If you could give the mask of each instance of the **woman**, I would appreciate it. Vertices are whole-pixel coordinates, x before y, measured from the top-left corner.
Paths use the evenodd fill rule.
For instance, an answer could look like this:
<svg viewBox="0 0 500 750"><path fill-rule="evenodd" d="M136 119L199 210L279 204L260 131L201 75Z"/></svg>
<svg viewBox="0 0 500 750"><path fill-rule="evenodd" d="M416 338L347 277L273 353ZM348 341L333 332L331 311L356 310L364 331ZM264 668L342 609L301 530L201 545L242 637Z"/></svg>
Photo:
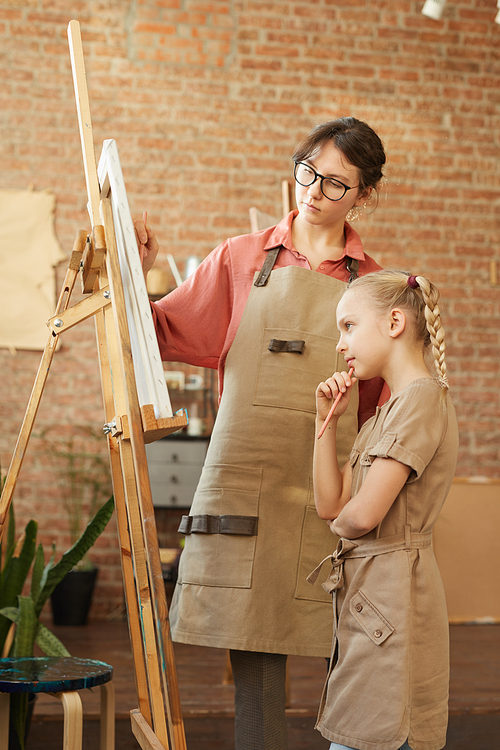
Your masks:
<svg viewBox="0 0 500 750"><path fill-rule="evenodd" d="M225 241L211 253L185 283L152 306L162 359L219 369L220 406L203 472L189 515L184 517L180 529L187 536L169 619L175 641L230 649L235 684L236 750L283 750L287 747L285 712L285 671L287 654L329 656L332 624L327 595L320 586L311 587L305 580L321 553L331 553L332 537L328 527L317 517L311 485L316 386L332 372L343 368L336 353L337 336L333 334L336 305L349 279L380 268L363 250L360 238L345 220L367 202L381 180L385 156L381 140L368 125L353 118L343 118L317 126L297 148L293 157L297 207L275 227ZM339 461L345 461L360 425L374 412L383 383L378 380L364 383L359 398L354 394L339 434ZM135 223L147 274L159 250L152 230L139 221Z"/></svg>

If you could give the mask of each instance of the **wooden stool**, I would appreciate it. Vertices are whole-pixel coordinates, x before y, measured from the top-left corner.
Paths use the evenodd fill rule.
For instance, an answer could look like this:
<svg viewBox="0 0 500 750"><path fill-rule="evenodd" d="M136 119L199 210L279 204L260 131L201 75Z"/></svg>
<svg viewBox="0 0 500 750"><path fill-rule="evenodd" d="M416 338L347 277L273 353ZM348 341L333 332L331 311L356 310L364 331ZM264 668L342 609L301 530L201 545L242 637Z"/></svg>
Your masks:
<svg viewBox="0 0 500 750"><path fill-rule="evenodd" d="M62 703L64 711L64 731L63 750L82 750L82 741L83 715L81 698L77 691L99 685L101 689L101 713L100 750L115 750L115 709L114 686L112 682L112 666L100 661L69 657L38 657L34 658L0 658L0 750L8 750L10 693L33 693L44 692L58 698Z"/></svg>

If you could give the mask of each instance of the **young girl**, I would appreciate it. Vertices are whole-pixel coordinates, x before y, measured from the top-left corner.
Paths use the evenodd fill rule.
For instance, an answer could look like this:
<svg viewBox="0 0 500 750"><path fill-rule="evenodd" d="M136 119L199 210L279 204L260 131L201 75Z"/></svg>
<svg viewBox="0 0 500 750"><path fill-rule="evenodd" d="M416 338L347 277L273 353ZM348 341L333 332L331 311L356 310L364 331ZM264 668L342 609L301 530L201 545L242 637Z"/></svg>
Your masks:
<svg viewBox="0 0 500 750"><path fill-rule="evenodd" d="M323 436L316 441L314 459L314 492L317 511L340 539L331 560L333 569L323 587L332 593L335 624L331 663L316 727L331 742L331 749L352 748L359 750L438 750L445 746L448 710L448 622L443 587L431 545L432 529L446 497L454 475L458 445L456 415L450 398L444 357L445 347L436 287L425 278L398 271L376 271L350 283L337 308L337 325L341 336L336 350L344 356L350 372L338 372L318 386L316 427L319 432L338 392L343 394ZM376 376L384 377L393 395L360 430L346 466L340 471L336 456L336 426L347 407L353 382ZM424 358L431 346L438 378L431 377ZM315 581L323 562L309 577Z"/></svg>

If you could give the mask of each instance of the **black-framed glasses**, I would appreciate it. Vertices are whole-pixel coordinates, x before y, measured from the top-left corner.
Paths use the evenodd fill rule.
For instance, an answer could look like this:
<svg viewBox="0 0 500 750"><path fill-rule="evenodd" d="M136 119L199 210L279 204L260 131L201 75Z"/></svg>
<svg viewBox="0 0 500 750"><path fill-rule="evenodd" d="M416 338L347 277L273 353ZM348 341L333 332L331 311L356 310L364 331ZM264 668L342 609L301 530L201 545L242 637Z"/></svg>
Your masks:
<svg viewBox="0 0 500 750"><path fill-rule="evenodd" d="M323 195L328 199L332 201L338 201L343 198L347 191L359 187L358 185L350 187L335 179L326 177L320 174L311 166L302 162L294 162L294 177L298 184L305 187L310 187L319 179L321 180L320 185Z"/></svg>

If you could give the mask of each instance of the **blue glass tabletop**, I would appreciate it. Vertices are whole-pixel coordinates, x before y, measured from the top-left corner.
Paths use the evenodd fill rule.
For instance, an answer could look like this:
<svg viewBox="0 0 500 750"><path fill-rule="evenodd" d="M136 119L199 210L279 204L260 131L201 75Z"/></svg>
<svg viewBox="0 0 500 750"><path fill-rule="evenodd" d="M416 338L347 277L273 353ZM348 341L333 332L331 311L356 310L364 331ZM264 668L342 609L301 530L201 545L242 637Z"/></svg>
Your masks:
<svg viewBox="0 0 500 750"><path fill-rule="evenodd" d="M36 657L32 658L6 658L0 659L0 692L63 692L94 687L110 681L112 677L113 669L110 665L100 661L73 657Z"/></svg>

